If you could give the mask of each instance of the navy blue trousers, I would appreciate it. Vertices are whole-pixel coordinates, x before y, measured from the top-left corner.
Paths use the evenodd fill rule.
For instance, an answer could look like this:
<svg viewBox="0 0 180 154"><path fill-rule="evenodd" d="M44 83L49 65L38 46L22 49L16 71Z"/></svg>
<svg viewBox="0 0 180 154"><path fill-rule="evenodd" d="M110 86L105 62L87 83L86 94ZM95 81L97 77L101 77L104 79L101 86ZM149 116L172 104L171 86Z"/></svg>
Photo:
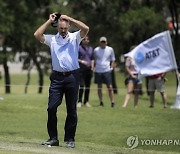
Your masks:
<svg viewBox="0 0 180 154"><path fill-rule="evenodd" d="M57 109L60 104L61 106L63 96L65 93L66 107L67 111L67 115L64 128L65 133L64 137L64 141L66 142L69 141L73 141L75 140L75 136L77 124L77 114L76 105L78 97L79 83L79 73L77 72L67 75L64 76L64 75L53 72L50 77L51 82L50 85L49 91L49 95L48 110L47 108L48 113L48 117L47 126L48 132L50 139L58 139L57 120Z"/></svg>

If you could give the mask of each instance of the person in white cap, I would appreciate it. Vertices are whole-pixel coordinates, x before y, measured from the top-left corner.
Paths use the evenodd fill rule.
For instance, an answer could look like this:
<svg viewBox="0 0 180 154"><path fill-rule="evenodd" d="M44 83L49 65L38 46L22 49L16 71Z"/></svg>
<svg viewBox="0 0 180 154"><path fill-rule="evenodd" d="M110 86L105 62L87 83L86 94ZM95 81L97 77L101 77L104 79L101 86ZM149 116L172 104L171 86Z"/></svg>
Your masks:
<svg viewBox="0 0 180 154"><path fill-rule="evenodd" d="M115 105L114 98L114 94L112 86L112 83L111 72L114 66L115 58L114 52L113 48L107 45L107 38L105 37L101 37L99 41L100 41L100 45L94 49L94 65L93 65L95 73L95 82L97 85L98 91L98 95L100 103L100 106L104 107L103 98L102 90L102 86L103 82L107 86L110 99L111 103L111 107L114 107Z"/></svg>

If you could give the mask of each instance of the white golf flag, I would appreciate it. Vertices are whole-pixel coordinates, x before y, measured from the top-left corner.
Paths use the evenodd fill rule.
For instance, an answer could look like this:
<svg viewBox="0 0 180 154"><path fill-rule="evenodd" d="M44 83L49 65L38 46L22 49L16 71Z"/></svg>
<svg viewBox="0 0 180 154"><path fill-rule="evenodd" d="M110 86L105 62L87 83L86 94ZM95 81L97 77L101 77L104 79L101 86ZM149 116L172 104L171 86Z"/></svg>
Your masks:
<svg viewBox="0 0 180 154"><path fill-rule="evenodd" d="M169 31L165 31L165 32L160 33L143 42L133 49L133 50L123 56L129 56L133 58L137 66L140 75L145 76L155 75L156 74L166 72L175 69L177 69L177 66L175 58L173 49L170 35Z"/></svg>

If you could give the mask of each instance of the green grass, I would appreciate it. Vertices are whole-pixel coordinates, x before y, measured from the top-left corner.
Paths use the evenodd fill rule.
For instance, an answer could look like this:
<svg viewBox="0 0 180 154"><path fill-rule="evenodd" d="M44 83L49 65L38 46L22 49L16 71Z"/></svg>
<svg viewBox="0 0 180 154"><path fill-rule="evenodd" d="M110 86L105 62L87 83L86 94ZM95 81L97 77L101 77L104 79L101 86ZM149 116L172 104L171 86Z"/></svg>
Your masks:
<svg viewBox="0 0 180 154"><path fill-rule="evenodd" d="M133 98L129 103L127 108L121 108L125 96L126 90L124 83L124 75L117 72L116 74L117 84L119 89L118 93L115 97L116 106L114 109L110 108L110 104L108 94L104 85L103 90L105 107L103 108L98 107L98 100L96 88L96 85L92 84L92 89L90 95L90 102L93 107L91 108L78 108L78 117L79 119L76 136L76 149L66 149L63 141L64 129L64 123L66 115L65 102L58 108L58 121L59 139L61 143L62 147L54 147L50 148L41 146L40 143L48 138L46 127L47 115L46 111L48 96L48 88L49 82L48 77L45 77L45 85L43 94L37 94L38 84L37 75L32 75L32 79L27 94L24 94L24 84L26 80L26 75L12 75L11 79L12 85L11 89L13 93L9 94L4 94L3 80L0 81L1 86L0 91L4 98L4 100L0 102L0 153L16 154L33 153L90 153L121 153L125 154L132 153L138 154L149 153L153 154L168 153L179 153L180 146L176 145L140 145L132 150L128 148L126 141L129 136L136 135L141 139L166 140L180 139L180 135L179 131L180 125L179 110L167 108L168 109L163 109L161 98L159 93L156 93L156 97L155 108L149 108L149 99L145 92L145 88L143 88L145 94L139 98L139 105L137 109L133 109ZM168 105L170 106L174 103L176 95L176 85L174 73L168 73L167 76L168 80L166 83L166 89L168 97Z"/></svg>

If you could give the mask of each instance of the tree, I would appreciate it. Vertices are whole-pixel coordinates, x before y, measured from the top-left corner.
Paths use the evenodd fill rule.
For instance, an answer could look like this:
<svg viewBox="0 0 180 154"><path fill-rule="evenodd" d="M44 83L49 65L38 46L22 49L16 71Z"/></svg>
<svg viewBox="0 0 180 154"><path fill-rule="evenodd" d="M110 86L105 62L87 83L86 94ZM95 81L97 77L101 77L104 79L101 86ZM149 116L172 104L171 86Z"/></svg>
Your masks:
<svg viewBox="0 0 180 154"><path fill-rule="evenodd" d="M34 38L33 34L38 25L44 21L44 18L45 14L48 14L49 1L45 0L40 0L32 1L28 0L24 1L19 0L14 2L9 2L9 0L8 0L5 8L9 10L13 17L13 25L11 29L11 33L7 34L8 45L9 43L13 47L15 52L17 51L21 52L23 51L28 52L35 65L37 68L39 76L39 87L38 92L42 94L43 84L44 83L43 76L43 72L41 68L40 64L37 60L37 53L41 48L38 43Z"/></svg>
<svg viewBox="0 0 180 154"><path fill-rule="evenodd" d="M160 5L158 2L156 8L151 0L144 2L145 1L135 0L130 1L126 0L119 1L113 0L112 1L106 0L85 0L87 1L79 0L69 1L69 4L72 8L72 12L75 17L85 22L90 28L89 34L92 42L93 47L98 45L99 37L103 35L107 37L109 43L115 50L116 57L125 52L129 51L130 46L134 44L138 44L149 37L161 31L166 29L166 25L164 16L162 15L162 11L158 9Z"/></svg>
<svg viewBox="0 0 180 154"><path fill-rule="evenodd" d="M173 39L174 41L173 40L174 44L174 49L177 59L179 59L180 57L178 53L175 52L179 50L180 52L179 37L179 22L178 18L179 20L179 15L178 13L180 10L178 6L180 6L180 2L179 2L176 0L169 0L168 3L169 9L171 14L172 20L173 28L175 32Z"/></svg>
<svg viewBox="0 0 180 154"><path fill-rule="evenodd" d="M133 45L137 45L150 37L156 34L165 30L166 30L166 24L164 19L161 15L157 13L152 9L146 7L142 7L136 10L128 10L127 13L124 14L120 17L119 22L121 26L119 27L121 28L123 33L121 37L123 37L123 44L125 45L124 48L125 49L124 52L128 52L129 51L129 47Z"/></svg>
<svg viewBox="0 0 180 154"><path fill-rule="evenodd" d="M8 3L2 0L0 0L1 5L0 6L1 13L0 16L0 23L3 23L1 24L0 25L0 33L4 40L2 45L2 50L3 48L2 52L3 56L2 57L2 61L4 69L5 81L5 91L6 93L10 93L11 92L10 87L10 82L11 84L10 79L9 68L7 64L8 59L7 52L6 48L9 44L9 40L8 36L10 35L13 30L14 26L13 28L13 23L14 19L12 14L11 14L7 8L8 8Z"/></svg>
<svg viewBox="0 0 180 154"><path fill-rule="evenodd" d="M44 22L48 19L50 13L57 11L63 14L66 14L84 22L90 27L89 34L92 46L97 46L99 42L99 37L104 36L108 37L108 42L115 50L116 57L126 52L128 52L131 45L138 44L155 34L168 29L167 28L165 21L169 7L174 20L178 21L177 17L179 2L176 0L169 1L161 0L123 0L119 1L115 0L75 0L54 0L50 1L46 0L38 0L34 1L28 0L24 1L20 0L13 1L7 0L6 1L0 0L1 5L0 6L1 11L0 18L1 25L0 26L0 32L5 38L4 46L9 46L13 47L13 52L21 52L23 51L28 52L29 57L37 68L39 77L39 87L38 92L41 94L44 80L43 79L44 73L42 69L43 63L37 59L39 51L45 51L50 49L42 45L34 39L33 32ZM6 80L6 85L10 85L10 77L8 77L8 68L7 63L8 57L5 51L3 56L4 60L4 65ZM46 32L49 33L56 33L56 29L52 28L48 28ZM175 47L180 45L176 42L179 40L178 36L174 37ZM77 27L72 26L71 30L74 31ZM178 25L177 23L176 32L177 32Z"/></svg>

